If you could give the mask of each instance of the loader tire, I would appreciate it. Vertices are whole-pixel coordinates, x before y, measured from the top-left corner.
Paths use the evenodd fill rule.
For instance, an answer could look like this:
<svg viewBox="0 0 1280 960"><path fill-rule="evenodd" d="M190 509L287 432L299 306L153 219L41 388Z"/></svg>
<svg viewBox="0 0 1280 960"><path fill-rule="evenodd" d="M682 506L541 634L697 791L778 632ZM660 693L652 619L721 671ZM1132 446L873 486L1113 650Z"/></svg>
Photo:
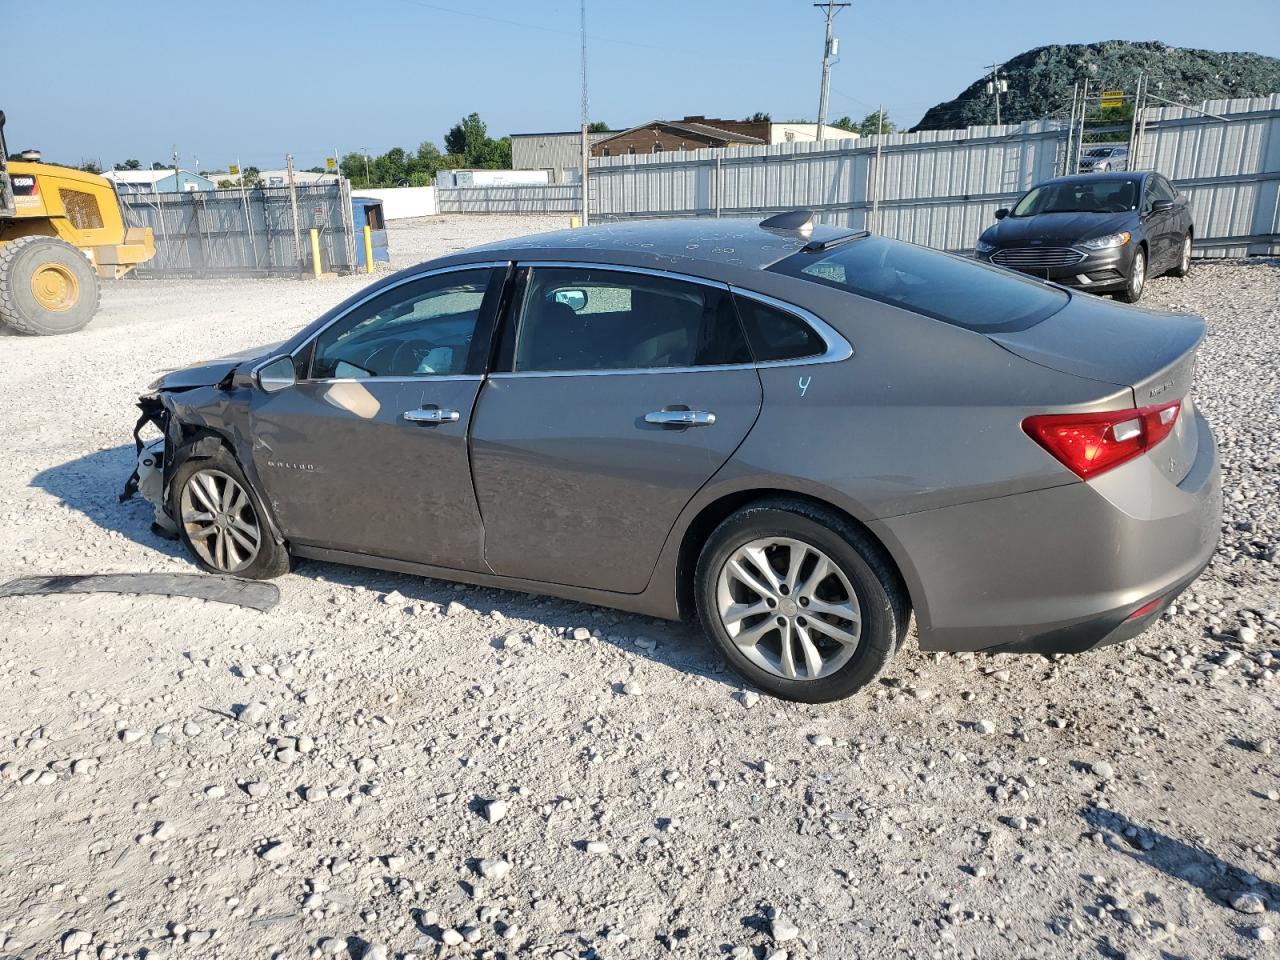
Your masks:
<svg viewBox="0 0 1280 960"><path fill-rule="evenodd" d="M0 322L23 334L47 336L71 333L81 330L95 314L100 301L100 285L93 266L78 248L60 239L46 236L25 236L0 246Z"/></svg>

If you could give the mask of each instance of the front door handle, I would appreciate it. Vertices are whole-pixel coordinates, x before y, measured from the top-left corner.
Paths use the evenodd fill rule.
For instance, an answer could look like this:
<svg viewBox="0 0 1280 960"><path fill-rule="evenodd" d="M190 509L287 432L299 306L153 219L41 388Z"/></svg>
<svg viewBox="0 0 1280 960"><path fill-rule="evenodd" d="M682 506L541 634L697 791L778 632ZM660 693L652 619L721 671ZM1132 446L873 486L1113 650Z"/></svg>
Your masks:
<svg viewBox="0 0 1280 960"><path fill-rule="evenodd" d="M665 426L678 427L709 426L716 422L716 415L710 412L685 409L667 409L648 413L643 417L646 423Z"/></svg>
<svg viewBox="0 0 1280 960"><path fill-rule="evenodd" d="M432 424L458 421L460 417L459 411L451 409L434 407L424 407L424 408L408 410L402 414L403 419L411 422Z"/></svg>

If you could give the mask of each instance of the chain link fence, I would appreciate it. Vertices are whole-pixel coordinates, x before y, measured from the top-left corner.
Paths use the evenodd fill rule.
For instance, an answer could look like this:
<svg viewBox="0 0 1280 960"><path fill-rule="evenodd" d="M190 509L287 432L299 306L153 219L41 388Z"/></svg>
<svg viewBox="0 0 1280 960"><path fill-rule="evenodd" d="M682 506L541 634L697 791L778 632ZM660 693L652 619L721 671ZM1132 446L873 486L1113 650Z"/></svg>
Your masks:
<svg viewBox="0 0 1280 960"><path fill-rule="evenodd" d="M176 193L124 194L119 195L128 225L153 229L157 255L131 274L138 277L296 276L313 271L310 230L318 230L322 272L348 273L357 270L356 240L349 184L344 180L312 185L298 185L292 196L288 187L262 187Z"/></svg>

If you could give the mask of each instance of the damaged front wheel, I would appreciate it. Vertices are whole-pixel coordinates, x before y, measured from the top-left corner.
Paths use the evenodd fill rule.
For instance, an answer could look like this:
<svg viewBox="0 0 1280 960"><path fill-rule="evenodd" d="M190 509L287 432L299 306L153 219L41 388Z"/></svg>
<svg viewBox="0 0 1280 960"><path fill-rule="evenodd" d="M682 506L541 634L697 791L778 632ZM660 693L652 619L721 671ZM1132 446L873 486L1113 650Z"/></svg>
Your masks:
<svg viewBox="0 0 1280 960"><path fill-rule="evenodd" d="M290 562L284 547L276 542L264 520L261 508L235 460L223 450L212 457L185 461L176 471L170 486L172 500L171 512L177 523L181 539L190 551L198 566L208 571L251 579L268 579L287 572Z"/></svg>

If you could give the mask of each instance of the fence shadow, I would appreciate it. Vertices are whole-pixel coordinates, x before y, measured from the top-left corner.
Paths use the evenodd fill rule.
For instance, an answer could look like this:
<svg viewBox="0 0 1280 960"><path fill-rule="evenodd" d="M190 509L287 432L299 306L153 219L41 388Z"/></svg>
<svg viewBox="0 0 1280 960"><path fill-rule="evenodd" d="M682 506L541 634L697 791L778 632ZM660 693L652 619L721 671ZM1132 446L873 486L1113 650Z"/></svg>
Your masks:
<svg viewBox="0 0 1280 960"><path fill-rule="evenodd" d="M1248 870L1229 862L1208 851L1179 840L1149 826L1141 824L1115 811L1086 806L1080 815L1092 829L1102 833L1108 848L1199 889L1206 897L1217 904L1229 906L1232 896L1244 890L1250 890L1273 900L1280 895L1280 887L1264 882L1256 882L1251 886L1245 878L1254 879Z"/></svg>

